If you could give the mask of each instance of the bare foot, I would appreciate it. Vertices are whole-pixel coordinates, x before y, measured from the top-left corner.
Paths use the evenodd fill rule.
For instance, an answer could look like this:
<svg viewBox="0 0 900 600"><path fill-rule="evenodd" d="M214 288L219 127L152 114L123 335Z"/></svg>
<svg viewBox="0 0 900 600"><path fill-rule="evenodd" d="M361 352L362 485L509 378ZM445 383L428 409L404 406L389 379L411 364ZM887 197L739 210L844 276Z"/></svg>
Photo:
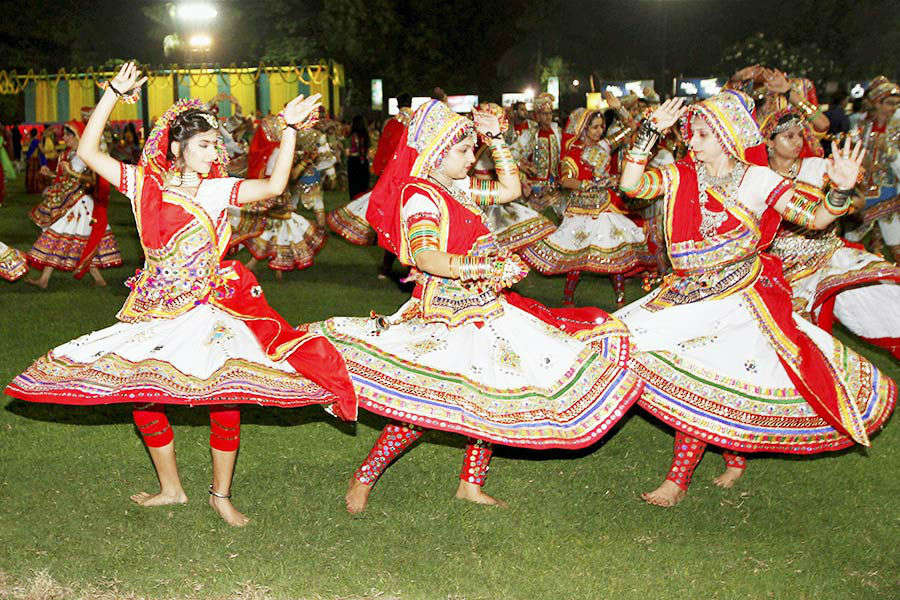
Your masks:
<svg viewBox="0 0 900 600"><path fill-rule="evenodd" d="M641 498L645 500L648 504L664 507L672 507L679 503L686 495L686 491L682 489L673 482L666 479L656 490L641 494Z"/></svg>
<svg viewBox="0 0 900 600"><path fill-rule="evenodd" d="M349 513L354 514L362 513L366 509L368 498L373 486L362 483L355 477L351 477L347 492L345 497L346 507Z"/></svg>
<svg viewBox="0 0 900 600"><path fill-rule="evenodd" d="M48 283L39 279L33 278L29 278L25 280L25 283L38 287L41 289L47 289Z"/></svg>
<svg viewBox="0 0 900 600"><path fill-rule="evenodd" d="M730 466L726 468L725 472L713 479L714 484L722 488L731 488L744 473L745 469Z"/></svg>
<svg viewBox="0 0 900 600"><path fill-rule="evenodd" d="M162 492L155 494L151 494L144 492L140 492L131 496L130 499L137 504L146 507L151 507L178 504L185 504L189 500L183 490L179 490L174 492Z"/></svg>
<svg viewBox="0 0 900 600"><path fill-rule="evenodd" d="M210 495L209 500L210 505L227 524L236 527L243 527L251 520L236 509L228 498L221 498Z"/></svg>
<svg viewBox="0 0 900 600"><path fill-rule="evenodd" d="M102 279L97 280L95 279L92 284L96 287L106 287L107 283Z"/></svg>
<svg viewBox="0 0 900 600"><path fill-rule="evenodd" d="M509 508L509 505L504 501L493 497L483 492L482 487L472 483L461 480L456 494L456 498L480 504L496 506L503 508Z"/></svg>

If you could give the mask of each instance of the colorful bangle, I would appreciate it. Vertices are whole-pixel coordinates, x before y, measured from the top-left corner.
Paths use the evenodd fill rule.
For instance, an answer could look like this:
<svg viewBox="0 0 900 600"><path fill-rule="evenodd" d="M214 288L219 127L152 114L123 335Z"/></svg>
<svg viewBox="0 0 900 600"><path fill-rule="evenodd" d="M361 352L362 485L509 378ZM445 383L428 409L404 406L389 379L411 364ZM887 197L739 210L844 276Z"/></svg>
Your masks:
<svg viewBox="0 0 900 600"><path fill-rule="evenodd" d="M510 149L501 138L495 138L490 141L491 155L497 175L501 177L508 176L518 176L519 171Z"/></svg>
<svg viewBox="0 0 900 600"><path fill-rule="evenodd" d="M104 90L109 89L115 94L117 98L128 104L134 104L140 99L140 87L136 87L130 93L122 93L113 86L110 80L106 81L98 82L97 86Z"/></svg>
<svg viewBox="0 0 900 600"><path fill-rule="evenodd" d="M825 207L831 215L841 216L847 213L852 205L851 196L852 190L839 190L831 189L825 197Z"/></svg>

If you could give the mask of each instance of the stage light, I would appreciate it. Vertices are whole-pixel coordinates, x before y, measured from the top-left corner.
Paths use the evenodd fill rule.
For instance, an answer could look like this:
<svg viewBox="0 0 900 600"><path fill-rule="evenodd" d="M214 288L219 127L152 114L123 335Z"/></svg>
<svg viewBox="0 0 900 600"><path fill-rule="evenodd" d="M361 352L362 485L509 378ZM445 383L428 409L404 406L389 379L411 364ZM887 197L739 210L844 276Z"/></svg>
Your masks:
<svg viewBox="0 0 900 600"><path fill-rule="evenodd" d="M218 14L216 9L212 4L205 2L188 2L190 3L178 4L175 8L175 15L178 20L189 22L206 22L215 18Z"/></svg>
<svg viewBox="0 0 900 600"><path fill-rule="evenodd" d="M534 98L534 92L533 88L529 87L528 87L524 89L522 93L526 96L530 98Z"/></svg>
<svg viewBox="0 0 900 600"><path fill-rule="evenodd" d="M580 85L580 81L578 79L574 79L572 82L572 86L574 87L578 87Z"/></svg>
<svg viewBox="0 0 900 600"><path fill-rule="evenodd" d="M200 33L202 34L196 34L190 37L189 42L189 46L194 50L208 50L212 43L212 38L207 34Z"/></svg>

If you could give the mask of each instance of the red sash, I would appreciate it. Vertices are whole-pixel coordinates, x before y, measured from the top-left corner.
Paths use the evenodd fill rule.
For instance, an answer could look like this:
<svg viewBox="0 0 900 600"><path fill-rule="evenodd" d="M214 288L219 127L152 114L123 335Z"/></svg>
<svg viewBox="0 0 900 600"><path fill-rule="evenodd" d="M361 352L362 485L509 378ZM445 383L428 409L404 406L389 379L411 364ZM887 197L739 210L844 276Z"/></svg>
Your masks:
<svg viewBox="0 0 900 600"><path fill-rule="evenodd" d="M338 400L333 406L334 413L341 419L351 421L356 419L358 402L343 359L335 347L322 336L311 334L305 326L294 328L268 304L253 273L238 261L223 261L220 267L232 269L237 277L227 281L227 290L220 290L221 296L212 296L211 302L246 324L268 356L274 360L285 360L299 373L335 395Z"/></svg>

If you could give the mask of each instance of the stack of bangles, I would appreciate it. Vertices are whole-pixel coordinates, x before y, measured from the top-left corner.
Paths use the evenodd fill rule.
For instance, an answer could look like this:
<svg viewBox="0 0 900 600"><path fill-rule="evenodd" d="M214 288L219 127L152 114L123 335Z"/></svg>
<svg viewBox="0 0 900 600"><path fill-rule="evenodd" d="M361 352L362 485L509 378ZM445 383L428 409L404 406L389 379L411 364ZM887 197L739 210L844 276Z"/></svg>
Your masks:
<svg viewBox="0 0 900 600"><path fill-rule="evenodd" d="M505 143L502 138L491 138L490 145L491 153L491 157L494 163L496 173L500 177L510 176L517 177L519 173L517 165L508 146Z"/></svg>
<svg viewBox="0 0 900 600"><path fill-rule="evenodd" d="M813 225L815 218L815 212L821 200L798 193L793 193L786 204L782 215L785 220L805 228L809 228Z"/></svg>
<svg viewBox="0 0 900 600"><path fill-rule="evenodd" d="M829 213L836 216L842 216L848 212L852 204L851 199L852 189L846 190L840 190L832 189L826 195L824 204Z"/></svg>
<svg viewBox="0 0 900 600"><path fill-rule="evenodd" d="M503 265L503 261L497 258L481 257L465 255L455 255L451 257L451 266L455 266L456 272L460 281L490 280L494 278L496 273L502 272Z"/></svg>
<svg viewBox="0 0 900 600"><path fill-rule="evenodd" d="M812 121L822 112L821 108L804 99L792 103L803 115L806 121ZM788 97L789 99L789 92Z"/></svg>
<svg viewBox="0 0 900 600"><path fill-rule="evenodd" d="M104 81L97 84L102 90L111 89L118 98L127 104L134 104L140 99L140 87L137 87L127 94L120 91L113 86L111 81Z"/></svg>
<svg viewBox="0 0 900 600"><path fill-rule="evenodd" d="M651 152L657 141L661 137L661 133L650 119L643 119L640 124L636 132L634 142L625 155L624 161L642 167L646 166L649 161Z"/></svg>

